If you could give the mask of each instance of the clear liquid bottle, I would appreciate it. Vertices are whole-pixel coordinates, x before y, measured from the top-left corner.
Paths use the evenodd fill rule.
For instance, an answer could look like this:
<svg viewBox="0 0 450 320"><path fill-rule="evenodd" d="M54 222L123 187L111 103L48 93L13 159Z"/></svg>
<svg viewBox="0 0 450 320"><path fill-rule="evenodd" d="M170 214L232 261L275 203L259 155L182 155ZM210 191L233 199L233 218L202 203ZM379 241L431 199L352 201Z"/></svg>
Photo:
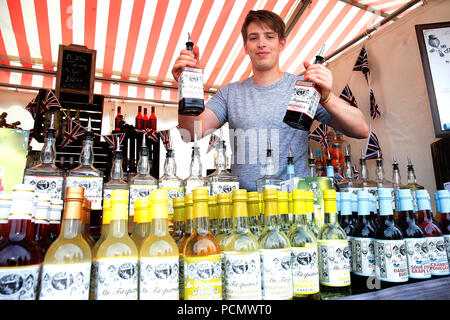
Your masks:
<svg viewBox="0 0 450 320"><path fill-rule="evenodd" d="M373 287L368 289L376 288L381 289L392 287L408 282L408 270L406 252L406 247L402 231L397 226L394 219L392 204L392 188L378 188L378 198L380 209L380 221L376 230L375 239L376 269L376 281Z"/></svg>
<svg viewBox="0 0 450 320"><path fill-rule="evenodd" d="M61 232L58 237L47 250L43 264L41 279L40 300L88 300L90 291L91 262L92 254L91 248L84 238L81 232L83 211L82 206L84 199L84 187L67 187L65 197L65 205L61 229Z"/></svg>
<svg viewBox="0 0 450 320"><path fill-rule="evenodd" d="M407 179L407 183L406 187L410 189L412 191L413 205L414 212L417 212L418 208L417 207L417 201L415 198L415 192L413 191L425 189L424 186L421 185L417 183L414 168L411 160L408 156L408 161L407 170L408 174Z"/></svg>
<svg viewBox="0 0 450 320"><path fill-rule="evenodd" d="M231 194L227 193L218 193L217 196L217 232L214 236L219 243L221 250L222 255L223 253L224 244L232 229L232 201Z"/></svg>
<svg viewBox="0 0 450 320"><path fill-rule="evenodd" d="M289 240L284 232L280 230L278 222L277 201L277 191L273 189L265 189L263 193L264 199L264 212L265 226L259 238L260 251L261 255L261 266L262 296L262 300L289 300L293 298L292 274L291 267L291 246Z"/></svg>
<svg viewBox="0 0 450 320"><path fill-rule="evenodd" d="M288 233L290 228L289 217L288 193L287 191L282 191L278 190L277 193L277 207L280 229L286 234Z"/></svg>
<svg viewBox="0 0 450 320"><path fill-rule="evenodd" d="M225 141L220 138L218 145L217 154L215 161L215 171L211 174L208 177L209 184L210 188L210 195L216 195L219 193L229 193L231 194L234 189L239 189L239 177L227 171L227 159L226 154ZM219 135L222 136L222 133Z"/></svg>
<svg viewBox="0 0 450 320"><path fill-rule="evenodd" d="M179 254L178 247L175 241L171 236L168 229L167 190L159 189L152 192L153 217L149 235L143 242L139 252L140 272L139 295L140 300L179 300Z"/></svg>
<svg viewBox="0 0 450 320"><path fill-rule="evenodd" d="M316 160L314 156L313 152L311 148L309 148L308 155L308 166L310 170L310 177L315 177L317 176L316 161Z"/></svg>
<svg viewBox="0 0 450 320"><path fill-rule="evenodd" d="M293 286L293 298L297 300L320 300L319 283L318 262L317 241L314 235L307 225L306 208L306 194L305 190L292 190L293 202L294 221L287 236L291 245L291 263Z"/></svg>
<svg viewBox="0 0 450 320"><path fill-rule="evenodd" d="M439 190L435 193L438 195L438 200L436 205L437 207L439 202L440 214L441 218L439 222L439 226L443 234L445 246L449 263L450 265L450 191L443 189L445 190Z"/></svg>
<svg viewBox="0 0 450 320"><path fill-rule="evenodd" d="M402 184L401 179L401 177L399 169L399 165L397 161L396 156L394 156L392 167L393 167L392 174L392 181L393 185L392 185L394 193L394 197L395 201L394 200L395 205L394 212L394 216L395 220L398 220L398 190L407 188L406 186Z"/></svg>
<svg viewBox="0 0 450 320"><path fill-rule="evenodd" d="M318 223L318 222L315 216L314 205L314 195L313 191L306 191L306 208L308 225L310 229L313 233L316 239L318 235L320 230Z"/></svg>
<svg viewBox="0 0 450 320"><path fill-rule="evenodd" d="M93 287L95 300L138 300L138 251L134 242L128 234L128 190L117 189L112 191L111 196L111 216L109 232L106 238L99 246L96 254L93 258L93 264L94 282Z"/></svg>
<svg viewBox="0 0 450 320"><path fill-rule="evenodd" d="M337 220L336 197L336 190L324 190L323 194L324 204L324 224L319 233L317 240L318 244L319 262L319 272L321 299L326 300L351 295L350 266L350 262L349 258L351 254L348 241L348 237L345 232L340 226Z"/></svg>
<svg viewBox="0 0 450 320"><path fill-rule="evenodd" d="M291 147L289 147L289 153L287 159L287 163L286 170L287 180L289 180L295 177L295 171L294 160Z"/></svg>
<svg viewBox="0 0 450 320"><path fill-rule="evenodd" d="M248 218L248 222L250 231L252 232L254 236L255 236L258 240L261 233L261 224L259 220L260 218L260 214L259 209L260 211L259 200L259 196L258 192L254 191L252 192L247 192L247 198Z"/></svg>
<svg viewBox="0 0 450 320"><path fill-rule="evenodd" d="M358 199L358 221L350 237L352 261L351 285L353 294L365 293L369 291L368 282L373 281L376 275L375 270L375 253L374 248L375 244L375 229L370 220L370 193L365 190L359 190L357 195Z"/></svg>
<svg viewBox="0 0 450 320"><path fill-rule="evenodd" d="M8 221L8 233L6 238L0 245L0 279L4 279L4 289L0 291L0 300L36 300L38 293L38 282L42 264L44 257L41 249L37 243L33 238L31 227L31 209L33 204L34 192L34 186L27 184L18 184L13 187L11 206Z"/></svg>
<svg viewBox="0 0 450 320"><path fill-rule="evenodd" d="M350 151L348 146L345 146L344 166L343 175L343 179L337 183L337 188L339 192L346 192L357 193L358 189L353 178L353 172L352 168Z"/></svg>
<svg viewBox="0 0 450 320"><path fill-rule="evenodd" d="M281 190L281 185L280 187L282 181L277 174L277 169L275 165L272 153L271 145L270 140L268 140L266 154L266 161L264 167L264 175L260 178L256 180L256 187L258 192L262 193L266 189L270 189Z"/></svg>
<svg viewBox="0 0 450 320"><path fill-rule="evenodd" d="M222 300L222 267L220 251L220 246L218 242L209 230L208 211L208 190L202 188L198 188L193 190L193 199L194 231L187 241L183 251L184 267L184 300L198 299L207 300Z"/></svg>
<svg viewBox="0 0 450 320"><path fill-rule="evenodd" d="M75 186L82 186L85 190L85 197L91 201L90 229L89 231L94 239L98 239L100 235L102 207L103 183L103 172L94 167L94 153L93 149L94 143L94 134L91 129L91 120L89 117L87 131L84 138L83 145L80 155L79 162L79 166L67 172L66 181L66 187Z"/></svg>
<svg viewBox="0 0 450 320"><path fill-rule="evenodd" d="M183 197L176 197L173 199L174 217L174 225L173 232L170 234L178 245L181 239L184 235L184 231L185 211L185 198Z"/></svg>
<svg viewBox="0 0 450 320"><path fill-rule="evenodd" d="M355 182L356 186L357 187L369 192L374 195L378 194L377 193L377 183L369 178L369 173L367 169L365 155L363 150L361 150L360 167L360 175L359 179Z"/></svg>
<svg viewBox="0 0 450 320"><path fill-rule="evenodd" d="M192 147L192 151L191 162L189 171L190 173L189 177L184 180L185 193L192 193L193 189L197 187L208 187L208 179L202 176L202 166L199 148L197 144L196 137L195 135L194 142L194 146Z"/></svg>
<svg viewBox="0 0 450 320"><path fill-rule="evenodd" d="M210 195L208 199L209 220L210 224L210 229L211 233L215 236L217 234L218 230L218 210L217 199L217 195Z"/></svg>
<svg viewBox="0 0 450 320"><path fill-rule="evenodd" d="M408 264L408 273L409 281L412 282L423 280L431 278L431 268L429 256L428 243L424 231L417 223L415 214L413 210L413 202L411 192L409 189L400 189L398 194L399 198L398 207L398 220L397 225L402 231L404 236L406 248L406 252Z"/></svg>
<svg viewBox="0 0 450 320"><path fill-rule="evenodd" d="M325 165L323 161L322 162L321 152L320 150L316 150L316 164L315 162L316 168L316 173L318 177L324 176L325 174Z"/></svg>
<svg viewBox="0 0 450 320"><path fill-rule="evenodd" d="M138 198L134 203L135 214L134 215L134 226L133 231L130 237L134 242L138 250L139 251L144 241L148 236L150 232L150 224L151 218L149 215L149 206L148 201L152 201L152 199L146 198Z"/></svg>
<svg viewBox="0 0 450 320"><path fill-rule="evenodd" d="M233 226L232 231L226 239L223 250L224 254L224 260L225 296L225 300L259 300L262 298L261 287L261 273L259 244L257 239L250 230L248 222L247 190L243 189L233 191L232 198L233 208L232 206Z"/></svg>
<svg viewBox="0 0 450 320"><path fill-rule="evenodd" d="M103 191L103 198L111 198L111 194L113 190L117 190L117 189L129 191L129 187L128 183L124 179L124 174L122 165L123 163L123 157L122 152L120 149L120 145L118 144L116 149L114 152L114 156L110 174L110 179L104 184Z"/></svg>

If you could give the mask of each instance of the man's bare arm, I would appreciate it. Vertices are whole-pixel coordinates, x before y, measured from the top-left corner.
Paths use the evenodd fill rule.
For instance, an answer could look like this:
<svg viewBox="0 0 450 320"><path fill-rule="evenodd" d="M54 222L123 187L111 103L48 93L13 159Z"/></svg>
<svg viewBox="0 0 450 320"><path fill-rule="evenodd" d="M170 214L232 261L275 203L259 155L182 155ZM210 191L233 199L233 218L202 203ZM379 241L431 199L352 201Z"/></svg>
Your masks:
<svg viewBox="0 0 450 320"><path fill-rule="evenodd" d="M198 116L194 116L178 115L178 127L182 138L184 142L192 142L194 139L194 129L198 140L205 136L220 128L220 121L212 110L206 107L204 111Z"/></svg>

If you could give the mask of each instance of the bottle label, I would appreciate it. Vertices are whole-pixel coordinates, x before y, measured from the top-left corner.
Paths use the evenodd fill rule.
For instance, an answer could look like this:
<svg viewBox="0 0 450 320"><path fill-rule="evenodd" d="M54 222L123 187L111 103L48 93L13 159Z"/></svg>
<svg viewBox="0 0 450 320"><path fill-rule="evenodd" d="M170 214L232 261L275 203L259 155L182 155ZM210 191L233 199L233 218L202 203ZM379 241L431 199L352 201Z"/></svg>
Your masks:
<svg viewBox="0 0 450 320"><path fill-rule="evenodd" d="M91 201L91 210L102 210L102 200L103 182L103 178L99 177L76 177L70 176L66 178L66 188L74 186L75 187L84 187L84 197Z"/></svg>
<svg viewBox="0 0 450 320"><path fill-rule="evenodd" d="M178 80L178 97L179 101L185 98L204 99L204 90L203 85L204 81L202 71L202 70L197 68L198 72L184 70L181 74Z"/></svg>
<svg viewBox="0 0 450 320"><path fill-rule="evenodd" d="M373 238L351 237L352 257L352 272L357 275L364 276L375 276L376 274L375 269L376 263L375 259L374 242Z"/></svg>
<svg viewBox="0 0 450 320"><path fill-rule="evenodd" d="M349 260L350 272L353 272L353 254L352 249L353 251L352 242L353 237L349 236L348 235L349 251Z"/></svg>
<svg viewBox="0 0 450 320"><path fill-rule="evenodd" d="M444 235L443 238L444 236L444 241L447 254L447 255L449 266L450 268L450 235Z"/></svg>
<svg viewBox="0 0 450 320"><path fill-rule="evenodd" d="M210 191L210 195L216 195L220 193L232 193L233 191L234 190L239 189L239 182L212 182L211 185Z"/></svg>
<svg viewBox="0 0 450 320"><path fill-rule="evenodd" d="M291 261L293 281L293 286L294 296L299 295L314 294L319 292L319 282L318 261L317 244L313 243L306 243L304 247L293 247L291 251Z"/></svg>
<svg viewBox="0 0 450 320"><path fill-rule="evenodd" d="M348 240L318 240L319 268L319 275L320 283L326 286L341 287L350 285L350 248Z"/></svg>
<svg viewBox="0 0 450 320"><path fill-rule="evenodd" d="M317 89L312 86L303 84L296 84L294 90L293 94L291 96L287 109L289 111L300 112L308 116L313 119L316 113L317 107L319 103L320 99L320 94Z"/></svg>
<svg viewBox="0 0 450 320"><path fill-rule="evenodd" d="M224 293L227 300L261 300L262 297L261 292L261 268L260 264L261 262L260 253L258 252L244 254L237 252L230 252L226 251L224 254L225 276L226 281Z"/></svg>
<svg viewBox="0 0 450 320"><path fill-rule="evenodd" d="M149 197L152 191L152 190L157 189L157 185L139 185L131 184L129 190L129 214L130 216L134 216L134 204L137 199L145 198Z"/></svg>
<svg viewBox="0 0 450 320"><path fill-rule="evenodd" d="M95 279L95 300L137 300L138 294L138 257L122 257L120 258L106 258L94 259L93 263Z"/></svg>
<svg viewBox="0 0 450 320"><path fill-rule="evenodd" d="M422 279L426 279L431 277L431 268L428 250L428 242L426 238L405 238L406 248L406 253L407 257L409 278Z"/></svg>
<svg viewBox="0 0 450 320"><path fill-rule="evenodd" d="M30 184L35 186L35 192L38 196L43 195L48 195L52 199L62 199L64 181L63 177L45 176L38 176L24 175L24 184Z"/></svg>
<svg viewBox="0 0 450 320"><path fill-rule="evenodd" d="M408 272L405 241L403 240L386 240L376 239L375 242L376 264L376 277L382 281L391 282L404 282L408 281Z"/></svg>
<svg viewBox="0 0 450 320"><path fill-rule="evenodd" d="M185 194L184 189L185 188L179 187L177 187L173 188L159 188L167 190L168 196L167 209L168 207L168 215L169 217L173 217L174 212L173 205L173 198L178 197L184 197Z"/></svg>
<svg viewBox="0 0 450 320"><path fill-rule="evenodd" d="M37 289L41 264L36 265L19 267L0 267L0 300L36 300L37 294Z"/></svg>
<svg viewBox="0 0 450 320"><path fill-rule="evenodd" d="M440 237L427 237L428 246L431 268L431 275L436 275L440 276L445 275L450 275L449 269L449 265L443 236Z"/></svg>
<svg viewBox="0 0 450 320"><path fill-rule="evenodd" d="M140 259L140 300L179 300L179 257L144 257Z"/></svg>
<svg viewBox="0 0 450 320"><path fill-rule="evenodd" d="M222 276L221 278L222 268L220 254L215 255L191 257L184 257L184 300L222 300Z"/></svg>
<svg viewBox="0 0 450 320"><path fill-rule="evenodd" d="M291 248L285 248L283 249L260 249L261 257L261 268L262 290L262 300L287 300L293 298L292 271L291 268Z"/></svg>
<svg viewBox="0 0 450 320"><path fill-rule="evenodd" d="M44 264L41 279L41 286L39 298L41 300L89 300L91 262L85 262L83 263L68 264L56 265L58 264L48 265Z"/></svg>

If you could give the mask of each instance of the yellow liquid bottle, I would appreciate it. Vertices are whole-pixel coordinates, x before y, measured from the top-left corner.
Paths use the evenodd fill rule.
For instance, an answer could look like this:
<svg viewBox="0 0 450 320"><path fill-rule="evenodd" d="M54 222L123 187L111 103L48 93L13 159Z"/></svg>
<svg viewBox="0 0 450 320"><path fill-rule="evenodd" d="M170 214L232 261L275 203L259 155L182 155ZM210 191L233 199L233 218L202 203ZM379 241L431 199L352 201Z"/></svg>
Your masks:
<svg viewBox="0 0 450 320"><path fill-rule="evenodd" d="M261 233L261 226L259 214L260 214L259 196L258 192L254 191L255 192L248 192L247 195L248 223L249 227L249 229L258 240Z"/></svg>
<svg viewBox="0 0 450 320"><path fill-rule="evenodd" d="M93 248L95 244L95 240L93 238L90 233L90 219L91 203L88 199L84 198L82 206L82 233L85 239L88 243L90 245L91 249Z"/></svg>
<svg viewBox="0 0 450 320"><path fill-rule="evenodd" d="M289 209L288 196L288 192L286 191L277 191L277 206L279 221L280 228L286 235L289 231L290 226L289 219Z"/></svg>
<svg viewBox="0 0 450 320"><path fill-rule="evenodd" d="M184 230L185 210L185 198L183 197L177 197L173 199L174 217L174 229L171 235L174 239L177 244L178 244L184 234Z"/></svg>
<svg viewBox="0 0 450 320"><path fill-rule="evenodd" d="M148 198L139 198L134 201L134 224L133 233L131 234L131 238L135 243L138 250L139 251L142 244L149 234L150 230L149 217Z"/></svg>
<svg viewBox="0 0 450 320"><path fill-rule="evenodd" d="M179 254L179 266L180 270L179 275L179 283L180 299L184 299L184 259L183 257L184 251L187 241L194 231L194 226L193 221L194 217L193 210L193 194L189 193L184 197L185 201L185 212L184 235L180 240L178 244Z"/></svg>
<svg viewBox="0 0 450 320"><path fill-rule="evenodd" d="M41 278L39 300L89 300L91 264L91 248L84 238L81 232L82 228L82 205L84 197L84 187L67 187L65 197L65 205L60 233L58 237L47 250L44 260Z"/></svg>
<svg viewBox="0 0 450 320"><path fill-rule="evenodd" d="M218 231L218 212L217 199L217 195L210 195L208 199L209 218L210 226L210 231L215 237Z"/></svg>
<svg viewBox="0 0 450 320"><path fill-rule="evenodd" d="M224 246L224 273L223 282L225 287L224 294L226 300L261 300L262 296L261 287L261 273L259 244L257 239L250 230L248 225L247 192L244 188L237 190L233 190L232 196L233 204L232 212L233 220L233 228L231 233L226 239Z"/></svg>
<svg viewBox="0 0 450 320"><path fill-rule="evenodd" d="M266 189L263 191L264 197L264 204L265 226L259 239L261 259L262 281L262 300L287 300L293 298L291 263L291 249L289 240L284 232L280 230L278 223L277 204L277 190L273 189Z"/></svg>
<svg viewBox="0 0 450 320"><path fill-rule="evenodd" d="M104 199L103 200L103 213L102 218L101 235L100 237L95 244L92 250L92 256L94 257L97 253L98 248L102 242L106 239L109 229L110 224L111 212L111 200L110 198L106 198Z"/></svg>
<svg viewBox="0 0 450 320"><path fill-rule="evenodd" d="M222 300L222 288L220 247L218 242L209 230L208 211L208 190L201 188L197 188L193 190L194 212L194 223L195 227L194 231L187 241L183 254L184 262L184 300Z"/></svg>
<svg viewBox="0 0 450 320"><path fill-rule="evenodd" d="M316 218L314 214L314 195L313 191L306 191L306 199L305 197L306 202L307 222L309 228L312 232L317 239L320 229L317 223Z"/></svg>
<svg viewBox="0 0 450 320"><path fill-rule="evenodd" d="M232 210L230 210L232 207L231 193L218 193L217 196L217 205L218 203L217 212L217 226L218 228L215 237L219 243L220 247L223 252L223 246L227 237L231 232L231 214Z"/></svg>
<svg viewBox="0 0 450 320"><path fill-rule="evenodd" d="M141 300L179 300L179 253L177 244L170 234L168 227L167 194L167 190L157 189L152 192L153 217L149 236L144 241L141 247L139 256L140 266L140 294L139 296Z"/></svg>
<svg viewBox="0 0 450 320"><path fill-rule="evenodd" d="M291 244L291 266L293 278L293 291L294 299L316 300L320 300L319 287L318 258L317 245L317 241L312 232L307 225L306 208L306 190L292 190L293 206L294 221L288 234L288 238Z"/></svg>
<svg viewBox="0 0 450 320"><path fill-rule="evenodd" d="M100 245L95 256L93 258L94 286L94 298L97 300L134 300L138 299L138 251L134 242L128 234L128 190L120 189L116 189L111 192L111 213L110 228L107 237Z"/></svg>

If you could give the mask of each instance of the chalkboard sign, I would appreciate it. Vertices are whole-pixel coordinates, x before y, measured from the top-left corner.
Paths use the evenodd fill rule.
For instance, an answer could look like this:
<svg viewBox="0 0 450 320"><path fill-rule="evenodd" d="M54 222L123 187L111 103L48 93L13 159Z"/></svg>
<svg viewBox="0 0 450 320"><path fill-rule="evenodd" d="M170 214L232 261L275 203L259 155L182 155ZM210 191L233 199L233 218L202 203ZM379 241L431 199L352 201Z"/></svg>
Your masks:
<svg viewBox="0 0 450 320"><path fill-rule="evenodd" d="M95 71L96 51L88 48L84 46L71 44L67 46L61 45L59 47L59 52L55 94L59 100L59 92L65 92L89 95L89 103L92 103Z"/></svg>

